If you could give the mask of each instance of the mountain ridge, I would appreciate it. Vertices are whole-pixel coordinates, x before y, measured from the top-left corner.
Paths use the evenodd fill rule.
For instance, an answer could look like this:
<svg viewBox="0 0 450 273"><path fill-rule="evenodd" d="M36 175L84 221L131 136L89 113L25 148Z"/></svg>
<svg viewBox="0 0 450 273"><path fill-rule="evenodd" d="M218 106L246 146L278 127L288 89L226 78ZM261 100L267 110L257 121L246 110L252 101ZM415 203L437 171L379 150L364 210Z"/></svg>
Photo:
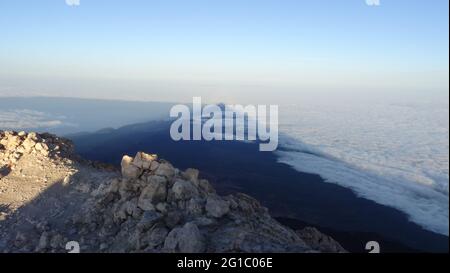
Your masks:
<svg viewBox="0 0 450 273"><path fill-rule="evenodd" d="M5 132L0 131L0 162L4 175L0 177L0 213L0 252L66 252L65 244L70 241L78 242L82 252L179 252L183 253L214 252L347 252L335 241L312 227L295 231L278 223L256 199L241 193L224 196L218 195L208 181L201 178L199 171L195 169L180 170L155 155L139 152L133 157L125 155L122 160L120 172L108 165L85 160L76 155L71 141L48 134Z"/></svg>

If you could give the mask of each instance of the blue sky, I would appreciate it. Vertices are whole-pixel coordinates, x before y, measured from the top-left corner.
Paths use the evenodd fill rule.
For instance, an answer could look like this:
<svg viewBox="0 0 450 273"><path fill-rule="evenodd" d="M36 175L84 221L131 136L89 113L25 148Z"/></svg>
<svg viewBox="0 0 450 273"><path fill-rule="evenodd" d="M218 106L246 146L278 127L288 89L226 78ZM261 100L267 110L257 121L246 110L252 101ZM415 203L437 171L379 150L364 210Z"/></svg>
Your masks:
<svg viewBox="0 0 450 273"><path fill-rule="evenodd" d="M381 6L368 6L364 0L245 0L191 0L131 1L82 0L79 6L67 6L64 0L5 0L0 2L0 81L0 92L40 93L62 95L123 98L121 90L110 86L128 86L149 100L170 100L154 90L166 86L169 96L191 95L198 88L208 89L239 94L252 89L269 90L360 90L357 92L371 92L375 90L413 90L419 92L438 90L448 92L448 0L381 0ZM69 88L74 85L78 90Z"/></svg>

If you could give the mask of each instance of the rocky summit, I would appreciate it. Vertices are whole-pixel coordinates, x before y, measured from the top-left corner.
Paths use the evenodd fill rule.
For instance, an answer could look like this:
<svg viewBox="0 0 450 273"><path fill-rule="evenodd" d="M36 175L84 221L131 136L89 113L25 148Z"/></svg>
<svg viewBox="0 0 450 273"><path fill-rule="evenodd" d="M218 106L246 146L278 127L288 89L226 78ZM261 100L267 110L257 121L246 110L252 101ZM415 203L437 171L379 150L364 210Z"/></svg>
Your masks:
<svg viewBox="0 0 450 273"><path fill-rule="evenodd" d="M111 166L82 159L75 155L72 143L68 140L48 134L5 132L0 132L0 252L69 252L67 246L75 242L82 252L135 252L197 253L206 252L309 252L346 252L336 241L313 228L294 231L273 219L266 208L253 198L241 193L221 197L207 180L201 178L199 171L195 169L179 170L156 155L140 152L133 157L124 155L120 171Z"/></svg>

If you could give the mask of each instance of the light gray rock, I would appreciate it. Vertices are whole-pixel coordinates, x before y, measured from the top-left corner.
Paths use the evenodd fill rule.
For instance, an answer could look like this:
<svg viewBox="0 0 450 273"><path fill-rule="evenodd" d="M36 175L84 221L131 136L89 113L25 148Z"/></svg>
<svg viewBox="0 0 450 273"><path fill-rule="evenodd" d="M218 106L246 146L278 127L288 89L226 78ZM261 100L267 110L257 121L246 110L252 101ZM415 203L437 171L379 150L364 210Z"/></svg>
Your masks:
<svg viewBox="0 0 450 273"><path fill-rule="evenodd" d="M169 230L163 226L154 226L156 227L152 228L150 232L148 232L148 235L143 238L141 244L142 242L142 245L154 248L160 245L164 244L164 243L169 232Z"/></svg>
<svg viewBox="0 0 450 273"><path fill-rule="evenodd" d="M130 179L134 179L139 177L141 173L141 169L140 169L136 166L132 164L133 160L133 158L129 156L124 156L122 159L121 164L121 168L122 176L125 178Z"/></svg>
<svg viewBox="0 0 450 273"><path fill-rule="evenodd" d="M39 142L39 144L38 142L35 146L35 149L40 152L47 151L49 150L49 148L47 144Z"/></svg>
<svg viewBox="0 0 450 273"><path fill-rule="evenodd" d="M177 180L174 184L172 188L172 191L174 195L175 200L187 200L193 197L198 195L198 190L192 182L183 180Z"/></svg>
<svg viewBox="0 0 450 273"><path fill-rule="evenodd" d="M173 166L169 163L165 162L166 163L159 164L159 165L155 172L156 175L163 176L169 179L173 178L175 174L175 170Z"/></svg>
<svg viewBox="0 0 450 273"><path fill-rule="evenodd" d="M123 208L127 215L131 216L138 213L137 210L138 209L136 203L132 201L128 201L124 203Z"/></svg>
<svg viewBox="0 0 450 273"><path fill-rule="evenodd" d="M28 138L23 141L22 145L24 148L26 152L30 152L36 144L35 141L30 138Z"/></svg>
<svg viewBox="0 0 450 273"><path fill-rule="evenodd" d="M198 180L199 172L197 169L189 168L185 170L182 175L187 180L193 182Z"/></svg>
<svg viewBox="0 0 450 273"><path fill-rule="evenodd" d="M140 195L138 203L139 203L139 207L141 207L146 206L144 204L150 203L154 205L165 201L167 194L167 182L165 178L160 176L151 176L147 178L148 183L147 184L147 185L142 191Z"/></svg>
<svg viewBox="0 0 450 273"><path fill-rule="evenodd" d="M49 243L49 234L47 232L43 232L40 237L38 247L38 251L41 251L46 249Z"/></svg>
<svg viewBox="0 0 450 273"><path fill-rule="evenodd" d="M201 216L197 218L193 221L198 227L211 226L216 225L217 223L217 219L213 218L205 217L206 216Z"/></svg>
<svg viewBox="0 0 450 273"><path fill-rule="evenodd" d="M154 171L158 169L160 164L158 161L153 161L150 167L150 171Z"/></svg>
<svg viewBox="0 0 450 273"><path fill-rule="evenodd" d="M197 198L192 198L188 201L186 203L186 213L190 215L202 215L204 210L204 203L205 203L203 199L196 197Z"/></svg>
<svg viewBox="0 0 450 273"><path fill-rule="evenodd" d="M168 208L168 207L167 203L159 203L155 206L156 210L157 210L162 213L166 213Z"/></svg>
<svg viewBox="0 0 450 273"><path fill-rule="evenodd" d="M144 169L150 169L150 167L153 161L157 160L157 155L145 154L147 153L142 152L138 152L134 158L132 162L132 164L139 168Z"/></svg>
<svg viewBox="0 0 450 273"><path fill-rule="evenodd" d="M159 213L155 211L145 211L143 214L141 219L137 225L137 228L141 231L145 231L152 227L155 224L162 219L162 214Z"/></svg>
<svg viewBox="0 0 450 273"><path fill-rule="evenodd" d="M127 218L127 211L126 213L127 208L127 204L125 203L121 204L116 204L114 209L113 207L113 220L118 223L120 223L126 220Z"/></svg>
<svg viewBox="0 0 450 273"><path fill-rule="evenodd" d="M144 211L154 211L156 209L154 204L148 199L143 199L139 198L138 205L138 207Z"/></svg>
<svg viewBox="0 0 450 273"><path fill-rule="evenodd" d="M215 190L209 182L209 181L205 179L202 179L198 180L198 185L199 189L200 189L207 194L215 193L216 192Z"/></svg>
<svg viewBox="0 0 450 273"><path fill-rule="evenodd" d="M230 205L228 201L223 200L223 199L216 195L212 195L207 197L207 199L205 208L208 215L214 217L218 218L222 217L228 213L230 209Z"/></svg>
<svg viewBox="0 0 450 273"><path fill-rule="evenodd" d="M93 196L102 196L118 192L120 184L120 180L118 179L113 179L108 183L103 183L95 190L90 194Z"/></svg>
<svg viewBox="0 0 450 273"><path fill-rule="evenodd" d="M168 234L164 244L164 251L174 253L202 253L205 249L205 240L203 236L200 232L197 226L193 223L186 223L183 227L175 228Z"/></svg>

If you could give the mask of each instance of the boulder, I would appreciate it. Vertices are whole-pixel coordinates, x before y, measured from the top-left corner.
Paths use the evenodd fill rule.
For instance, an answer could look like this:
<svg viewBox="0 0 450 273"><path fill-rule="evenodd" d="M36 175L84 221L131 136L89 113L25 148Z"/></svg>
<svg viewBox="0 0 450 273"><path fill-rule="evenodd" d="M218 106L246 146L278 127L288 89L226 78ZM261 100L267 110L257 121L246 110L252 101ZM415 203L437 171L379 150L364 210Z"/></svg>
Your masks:
<svg viewBox="0 0 450 273"><path fill-rule="evenodd" d="M230 208L230 206L229 202L224 200L218 196L216 195L210 195L212 196L208 196L206 203L205 208L206 211L208 216L213 216L211 217L219 218L225 215L229 212Z"/></svg>
<svg viewBox="0 0 450 273"><path fill-rule="evenodd" d="M155 206L156 210L157 210L162 213L166 213L167 211L167 203L159 203Z"/></svg>
<svg viewBox="0 0 450 273"><path fill-rule="evenodd" d="M22 145L27 152L31 151L33 147L34 147L36 143L30 138L26 138L28 139L25 139L23 143L22 144Z"/></svg>
<svg viewBox="0 0 450 273"><path fill-rule="evenodd" d="M38 142L35 146L35 149L40 152L47 151L49 150L49 148L47 144L39 142L39 144Z"/></svg>
<svg viewBox="0 0 450 273"><path fill-rule="evenodd" d="M203 191L208 194L213 193L215 193L215 190L209 182L208 180L204 179L200 179L198 182L198 187Z"/></svg>
<svg viewBox="0 0 450 273"><path fill-rule="evenodd" d="M141 215L141 210L137 207L136 203L132 201L127 201L124 205L124 209L127 215L132 216L135 218L139 217L140 213Z"/></svg>
<svg viewBox="0 0 450 273"><path fill-rule="evenodd" d="M183 172L183 177L187 180L193 182L198 180L199 172L197 169L189 168Z"/></svg>
<svg viewBox="0 0 450 273"><path fill-rule="evenodd" d="M114 209L113 210L113 218L114 222L120 223L126 220L127 218L127 203L122 203L124 204L116 204Z"/></svg>
<svg viewBox="0 0 450 273"><path fill-rule="evenodd" d="M46 249L49 243L49 234L47 232L43 232L40 237L39 242L37 248L38 251L41 251Z"/></svg>
<svg viewBox="0 0 450 273"><path fill-rule="evenodd" d="M15 149L15 148L21 144L21 140L20 137L16 136L11 136L7 139L6 146L5 144L7 150L11 150L11 151Z"/></svg>
<svg viewBox="0 0 450 273"><path fill-rule="evenodd" d="M132 162L132 164L139 168L144 169L150 169L150 167L153 161L157 160L157 155L145 154L147 153L142 152L138 152Z"/></svg>
<svg viewBox="0 0 450 273"><path fill-rule="evenodd" d="M175 200L187 200L198 195L198 191L196 187L191 183L193 182L182 180L177 180L174 184L172 188L172 190Z"/></svg>
<svg viewBox="0 0 450 273"><path fill-rule="evenodd" d="M121 164L121 168L122 176L125 178L130 179L134 179L139 177L141 173L141 171L139 168L132 164L133 160L133 158L129 156L125 155L122 159Z"/></svg>
<svg viewBox="0 0 450 273"><path fill-rule="evenodd" d="M154 211L155 209L155 205L148 199L142 199L140 198L138 202L138 207L144 211Z"/></svg>
<svg viewBox="0 0 450 273"><path fill-rule="evenodd" d="M186 210L187 214L197 216L202 214L203 213L204 205L204 199L196 197L195 198L191 198L190 200L186 202Z"/></svg>
<svg viewBox="0 0 450 273"><path fill-rule="evenodd" d="M160 164L158 161L153 161L150 167L150 171L152 171L152 172L158 169L158 168Z"/></svg>
<svg viewBox="0 0 450 273"><path fill-rule="evenodd" d="M175 170L173 166L169 163L165 162L166 163L159 164L159 165L155 172L156 175L163 176L169 179L173 178L175 174Z"/></svg>
<svg viewBox="0 0 450 273"><path fill-rule="evenodd" d="M31 132L28 134L28 138L34 140L34 141L38 141L39 139L39 137L37 133L35 132Z"/></svg>
<svg viewBox="0 0 450 273"><path fill-rule="evenodd" d="M143 204L148 202L154 205L165 201L167 194L167 182L165 178L160 176L151 176L149 177L148 178L148 184L142 191L140 195L138 203L140 208L141 207L146 205Z"/></svg>
<svg viewBox="0 0 450 273"><path fill-rule="evenodd" d="M205 242L204 238L195 224L190 222L191 223L186 223L183 227L179 227L172 230L167 236L164 243L164 251L174 253L200 253L205 251Z"/></svg>
<svg viewBox="0 0 450 273"><path fill-rule="evenodd" d="M169 230L163 226L156 225L155 227L151 229L147 236L142 239L141 243L143 246L147 246L151 248L154 248L164 243L167 236L169 232Z"/></svg>
<svg viewBox="0 0 450 273"><path fill-rule="evenodd" d="M99 185L99 187L95 190L91 192L91 195L94 196L104 196L110 194L112 194L118 192L120 184L120 180L118 179L113 179L107 183L103 183Z"/></svg>
<svg viewBox="0 0 450 273"><path fill-rule="evenodd" d="M159 213L155 211L145 211L143 214L141 219L137 225L137 228L141 231L145 231L152 227L155 224L160 220L162 219L162 214Z"/></svg>

